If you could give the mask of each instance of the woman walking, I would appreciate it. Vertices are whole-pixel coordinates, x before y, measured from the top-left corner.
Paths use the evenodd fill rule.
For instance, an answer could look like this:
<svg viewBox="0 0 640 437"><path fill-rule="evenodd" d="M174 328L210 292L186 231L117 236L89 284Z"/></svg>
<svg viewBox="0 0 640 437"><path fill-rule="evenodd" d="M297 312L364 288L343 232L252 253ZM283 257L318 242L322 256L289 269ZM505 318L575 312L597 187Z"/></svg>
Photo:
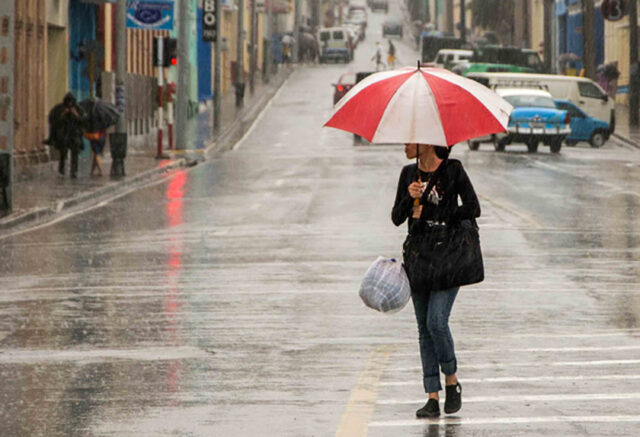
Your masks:
<svg viewBox="0 0 640 437"><path fill-rule="evenodd" d="M433 284L415 279L421 276L410 270L418 265L408 261L411 240L426 241L434 247L447 241L438 241L438 237L444 235L448 228L463 220L473 220L480 215L480 206L474 189L460 161L448 158L449 148L418 144L406 144L405 153L408 159L417 159L418 163L405 166L402 170L398 184L396 197L392 212L392 221L397 227L408 220L409 234L405 242L404 261L411 284L412 298L418 326L420 352L422 364L424 389L428 396L428 402L416 412L417 418L440 416L439 393L442 389L439 372L444 372L446 397L444 410L448 415L461 409L461 387L457 377L457 363L452 335L449 326L449 318L459 287L433 290ZM463 202L459 207L458 198Z"/></svg>

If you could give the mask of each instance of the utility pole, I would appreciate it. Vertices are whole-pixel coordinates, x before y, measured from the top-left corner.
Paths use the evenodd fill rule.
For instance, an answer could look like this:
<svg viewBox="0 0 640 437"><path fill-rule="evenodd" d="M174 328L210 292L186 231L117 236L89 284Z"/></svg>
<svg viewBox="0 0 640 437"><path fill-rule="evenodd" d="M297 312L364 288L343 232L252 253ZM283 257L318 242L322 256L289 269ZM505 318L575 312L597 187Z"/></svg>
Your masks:
<svg viewBox="0 0 640 437"><path fill-rule="evenodd" d="M466 13L465 0L460 0L460 37L463 43L467 42L466 41Z"/></svg>
<svg viewBox="0 0 640 437"><path fill-rule="evenodd" d="M630 91L629 102L629 125L633 127L638 127L639 115L638 58L638 32L637 9L637 0L630 0L629 5L629 18L630 44L629 63L630 67L629 80Z"/></svg>
<svg viewBox="0 0 640 437"><path fill-rule="evenodd" d="M450 32L451 34L455 34L454 23L454 5L453 0L446 0L446 26L447 32Z"/></svg>
<svg viewBox="0 0 640 437"><path fill-rule="evenodd" d="M595 60L594 37L594 5L593 0L582 0L583 16L583 29L582 33L583 39L583 58L584 62L585 76L591 79L595 79Z"/></svg>
<svg viewBox="0 0 640 437"><path fill-rule="evenodd" d="M272 70L272 54L273 46L272 48L273 38L273 0L265 0L268 2L267 21L268 36L267 53L265 53L267 60L265 70L265 74L266 82L269 82Z"/></svg>
<svg viewBox="0 0 640 437"><path fill-rule="evenodd" d="M421 0L424 1L425 6L425 11L423 23L428 23L431 21L430 4L430 0Z"/></svg>
<svg viewBox="0 0 640 437"><path fill-rule="evenodd" d="M553 14L555 13L553 8L554 4L553 0L544 0L543 6L544 10L543 14L544 18L543 47L544 56L545 72L550 73L552 72L552 52L553 48L552 41L553 37L552 36Z"/></svg>
<svg viewBox="0 0 640 437"><path fill-rule="evenodd" d="M112 160L112 164L110 172L111 176L118 177L124 176L124 159L126 155L127 141L126 100L127 48L126 20L127 4L126 0L118 0L116 14L116 61L115 94L115 102L119 112L120 116L116 125L115 133L110 136Z"/></svg>
<svg viewBox="0 0 640 437"><path fill-rule="evenodd" d="M299 50L299 40L300 34L299 30L301 17L300 16L300 12L301 4L300 0L295 0L294 23L294 34L293 57L293 62L296 63L298 62Z"/></svg>
<svg viewBox="0 0 640 437"><path fill-rule="evenodd" d="M183 150L187 148L187 144L188 138L187 133L189 86L190 82L189 59L189 38L191 18L191 9L190 0L178 0L177 4L180 5L179 13L178 46L178 74L177 97L177 112L176 129L177 133L176 150Z"/></svg>
<svg viewBox="0 0 640 437"><path fill-rule="evenodd" d="M244 13L245 5L244 0L238 0L237 27L237 35L236 42L237 40L236 65L236 107L240 108L243 106L244 88Z"/></svg>
<svg viewBox="0 0 640 437"><path fill-rule="evenodd" d="M14 150L14 116L15 94L14 88L15 68L15 5L14 1L0 3L0 16L5 17L5 23L6 27L0 35L0 52L6 57L0 64L0 77L4 78L4 86L0 87L0 113L4 112L4 117L0 118L0 139L4 144L0 146L0 212L12 211L13 160Z"/></svg>
<svg viewBox="0 0 640 437"><path fill-rule="evenodd" d="M221 124L221 105L222 83L221 51L222 40L221 29L222 7L222 0L216 0L216 8L215 12L216 16L216 36L215 40L214 79L214 135L216 135L220 132Z"/></svg>
<svg viewBox="0 0 640 437"><path fill-rule="evenodd" d="M251 39L250 50L251 48L250 57L250 92L252 96L254 92L254 85L256 65L256 52L257 34L256 36L257 27L256 0L251 0Z"/></svg>

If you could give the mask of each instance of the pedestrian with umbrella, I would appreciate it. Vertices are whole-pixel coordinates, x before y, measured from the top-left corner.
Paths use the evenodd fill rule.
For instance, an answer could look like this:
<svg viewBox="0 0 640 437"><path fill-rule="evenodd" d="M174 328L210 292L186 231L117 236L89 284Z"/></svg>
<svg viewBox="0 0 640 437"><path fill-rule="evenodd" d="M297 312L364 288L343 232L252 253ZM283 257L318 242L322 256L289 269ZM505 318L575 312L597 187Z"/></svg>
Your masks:
<svg viewBox="0 0 640 437"><path fill-rule="evenodd" d="M460 286L480 282L484 276L476 219L481 210L473 185L459 160L449 158L450 147L471 138L506 131L512 106L483 85L442 69L422 68L417 66L370 75L350 90L337 105L331 118L325 125L357 134L374 143L404 143L406 158L416 159L416 163L404 167L401 172L391 218L396 227L408 221L408 235L403 246L404 267L409 281L418 329L424 388L428 396L427 404L415 412L418 418L440 416L439 393L442 389L439 372L444 372L446 396L444 411L448 414L457 412L462 406L461 386L457 376L457 360L449 324L449 317Z"/></svg>
<svg viewBox="0 0 640 437"><path fill-rule="evenodd" d="M84 123L86 131L84 137L88 139L91 145L91 165L90 176L93 176L95 170L98 170L98 175L103 177L102 159L104 148L106 141L106 130L117 123L120 115L115 105L104 101L90 98L79 102L79 107L85 112L85 119Z"/></svg>
<svg viewBox="0 0 640 437"><path fill-rule="evenodd" d="M85 114L78 104L73 93L69 92L64 97L62 102L54 106L50 112L48 118L50 126L50 134L49 138L45 140L45 144L51 144L59 151L60 155L58 170L62 176L65 172L65 164L68 152L71 154L70 175L73 180L77 177L78 161L78 154L83 149L82 137L84 129Z"/></svg>

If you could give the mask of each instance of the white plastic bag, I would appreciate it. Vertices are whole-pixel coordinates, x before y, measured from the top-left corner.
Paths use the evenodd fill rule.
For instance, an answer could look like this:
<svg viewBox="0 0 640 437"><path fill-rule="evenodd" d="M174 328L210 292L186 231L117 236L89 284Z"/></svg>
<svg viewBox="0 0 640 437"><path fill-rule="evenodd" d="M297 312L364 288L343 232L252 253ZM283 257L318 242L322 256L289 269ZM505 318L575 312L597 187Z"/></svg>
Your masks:
<svg viewBox="0 0 640 437"><path fill-rule="evenodd" d="M393 258L378 257L378 259L370 266L366 272L359 290L359 294L365 305L380 312L389 313L393 313L401 310L409 301L411 294L410 284L402 263Z"/></svg>

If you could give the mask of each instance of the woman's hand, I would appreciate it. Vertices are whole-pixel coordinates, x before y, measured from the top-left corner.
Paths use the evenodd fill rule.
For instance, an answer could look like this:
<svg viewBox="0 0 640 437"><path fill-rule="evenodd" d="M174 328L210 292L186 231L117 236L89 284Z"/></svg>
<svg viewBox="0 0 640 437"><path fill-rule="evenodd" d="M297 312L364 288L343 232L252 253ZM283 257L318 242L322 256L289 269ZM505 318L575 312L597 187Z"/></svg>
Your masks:
<svg viewBox="0 0 640 437"><path fill-rule="evenodd" d="M417 199L421 198L423 193L424 193L425 187L423 183L417 181L408 186L408 190L410 195L413 199Z"/></svg>

